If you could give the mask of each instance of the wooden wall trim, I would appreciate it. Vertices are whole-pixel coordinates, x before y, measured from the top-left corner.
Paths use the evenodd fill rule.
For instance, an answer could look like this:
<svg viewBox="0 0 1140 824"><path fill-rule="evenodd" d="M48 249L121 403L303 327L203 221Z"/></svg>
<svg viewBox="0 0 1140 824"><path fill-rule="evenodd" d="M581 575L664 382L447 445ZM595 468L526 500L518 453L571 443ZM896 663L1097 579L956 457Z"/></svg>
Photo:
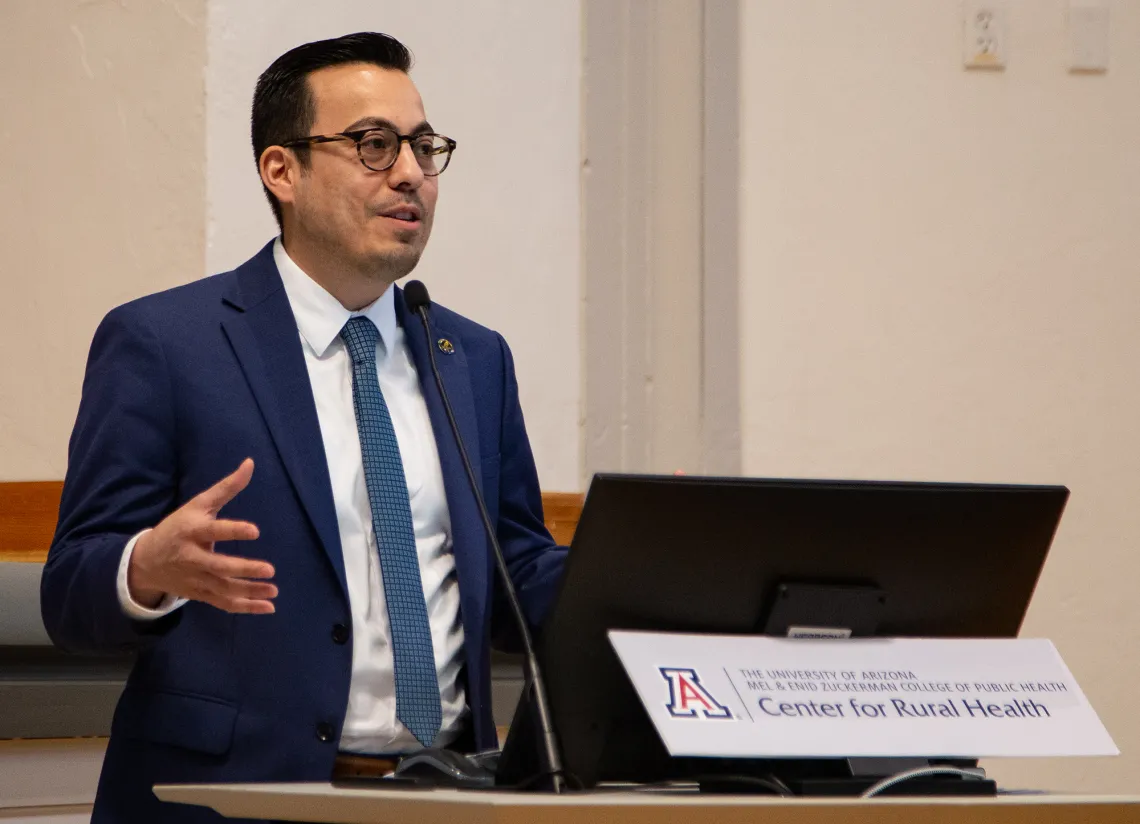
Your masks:
<svg viewBox="0 0 1140 824"><path fill-rule="evenodd" d="M63 482L55 481L38 482L14 482L0 483L0 561L31 562L43 563L54 532Z"/></svg>
<svg viewBox="0 0 1140 824"><path fill-rule="evenodd" d="M576 530L581 514L584 499L584 495L580 493L543 493L542 498L545 524L558 544L566 546L570 544Z"/></svg>
<svg viewBox="0 0 1140 824"><path fill-rule="evenodd" d="M37 482L0 482L0 561L43 563L54 532L62 486L60 481ZM558 544L568 545L572 538L580 516L584 496L579 493L556 493L543 493L542 498L546 523Z"/></svg>

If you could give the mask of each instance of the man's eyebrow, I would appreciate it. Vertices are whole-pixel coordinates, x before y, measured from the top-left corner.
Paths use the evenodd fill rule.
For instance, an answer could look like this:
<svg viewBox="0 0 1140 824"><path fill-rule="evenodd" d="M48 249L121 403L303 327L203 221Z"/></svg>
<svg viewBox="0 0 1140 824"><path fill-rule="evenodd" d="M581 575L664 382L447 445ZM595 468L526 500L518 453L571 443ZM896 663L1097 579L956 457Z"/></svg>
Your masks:
<svg viewBox="0 0 1140 824"><path fill-rule="evenodd" d="M343 131L353 131L370 128L387 128L399 133L399 130L393 122L384 118L372 116L368 116L359 119ZM433 129L427 121L423 121L407 134L416 135L424 133L432 133Z"/></svg>

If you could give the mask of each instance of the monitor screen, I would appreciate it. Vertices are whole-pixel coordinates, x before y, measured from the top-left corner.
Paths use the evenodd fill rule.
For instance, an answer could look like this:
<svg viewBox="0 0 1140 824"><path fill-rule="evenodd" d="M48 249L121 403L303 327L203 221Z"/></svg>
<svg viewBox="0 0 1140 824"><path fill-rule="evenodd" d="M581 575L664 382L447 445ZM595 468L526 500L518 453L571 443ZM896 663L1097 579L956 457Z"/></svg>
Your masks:
<svg viewBox="0 0 1140 824"><path fill-rule="evenodd" d="M682 774L690 767L669 759L606 637L608 629L725 633L785 633L789 627L837 627L857 635L932 637L1016 637L1068 497L1067 488L1050 486L681 477L598 474L592 481L570 552L560 592L539 637L538 650L567 772L584 787L608 780L652 781ZM524 701L503 753L504 780L522 779L531 745Z"/></svg>

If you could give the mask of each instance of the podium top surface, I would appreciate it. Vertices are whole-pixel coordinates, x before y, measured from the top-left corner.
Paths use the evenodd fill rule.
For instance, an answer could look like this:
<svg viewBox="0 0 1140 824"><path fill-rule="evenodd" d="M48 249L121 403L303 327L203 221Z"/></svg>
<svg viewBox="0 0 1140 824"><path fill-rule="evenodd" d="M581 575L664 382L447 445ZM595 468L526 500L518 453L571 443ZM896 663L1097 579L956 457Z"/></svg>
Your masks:
<svg viewBox="0 0 1140 824"><path fill-rule="evenodd" d="M926 824L1115 824L1140 821L1140 796L1009 795L990 798L786 799L765 796L725 796L676 791L639 791L602 790L559 796L550 795L444 789L334 787L329 783L155 785L154 792L163 801L208 806L224 816L345 824L454 824L460 821L472 824L584 824L589 821L626 824L742 824L762 819L767 824L907 824L919 820Z"/></svg>

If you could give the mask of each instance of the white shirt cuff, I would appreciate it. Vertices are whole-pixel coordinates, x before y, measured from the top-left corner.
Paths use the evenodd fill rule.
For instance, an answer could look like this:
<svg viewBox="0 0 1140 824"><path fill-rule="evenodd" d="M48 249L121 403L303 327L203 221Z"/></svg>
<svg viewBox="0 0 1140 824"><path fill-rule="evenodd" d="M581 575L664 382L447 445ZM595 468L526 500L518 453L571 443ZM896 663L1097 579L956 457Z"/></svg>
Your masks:
<svg viewBox="0 0 1140 824"><path fill-rule="evenodd" d="M187 598L180 598L167 593L155 608L147 608L137 603L131 596L128 583L128 573L130 560L136 544L140 537L152 530L146 529L136 535L126 544L119 567L117 577L117 589L119 602L125 615L136 620L155 620L172 612L187 602Z"/></svg>

